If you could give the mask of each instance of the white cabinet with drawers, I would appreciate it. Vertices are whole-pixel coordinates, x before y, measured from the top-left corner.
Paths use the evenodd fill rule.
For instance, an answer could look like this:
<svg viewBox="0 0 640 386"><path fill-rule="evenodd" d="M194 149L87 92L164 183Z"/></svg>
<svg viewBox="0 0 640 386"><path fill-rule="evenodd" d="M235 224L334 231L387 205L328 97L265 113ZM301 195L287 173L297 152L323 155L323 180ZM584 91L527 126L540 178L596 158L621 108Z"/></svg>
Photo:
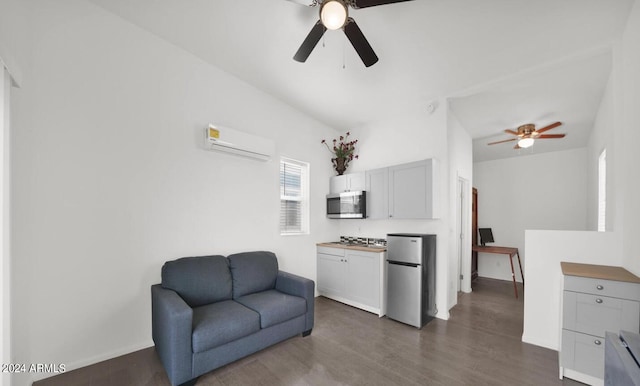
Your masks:
<svg viewBox="0 0 640 386"><path fill-rule="evenodd" d="M617 333L621 330L640 332L640 278L620 267L592 265L561 262L564 279L561 341L560 356L560 377L567 377L592 385L602 385L604 377L604 338L607 331Z"/></svg>

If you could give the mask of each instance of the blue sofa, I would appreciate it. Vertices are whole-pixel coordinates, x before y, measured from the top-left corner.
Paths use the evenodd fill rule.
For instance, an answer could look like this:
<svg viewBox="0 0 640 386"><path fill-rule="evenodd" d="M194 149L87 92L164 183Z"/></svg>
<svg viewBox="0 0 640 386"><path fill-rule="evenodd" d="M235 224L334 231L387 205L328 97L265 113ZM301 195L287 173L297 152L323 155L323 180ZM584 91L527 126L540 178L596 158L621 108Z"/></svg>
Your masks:
<svg viewBox="0 0 640 386"><path fill-rule="evenodd" d="M248 252L227 256L188 257L166 262L162 268L162 283L151 286L152 302L152 334L157 352L172 385L194 384L199 376L269 346L299 334L306 336L311 333L314 322L314 281L278 270L277 256L270 252Z"/></svg>

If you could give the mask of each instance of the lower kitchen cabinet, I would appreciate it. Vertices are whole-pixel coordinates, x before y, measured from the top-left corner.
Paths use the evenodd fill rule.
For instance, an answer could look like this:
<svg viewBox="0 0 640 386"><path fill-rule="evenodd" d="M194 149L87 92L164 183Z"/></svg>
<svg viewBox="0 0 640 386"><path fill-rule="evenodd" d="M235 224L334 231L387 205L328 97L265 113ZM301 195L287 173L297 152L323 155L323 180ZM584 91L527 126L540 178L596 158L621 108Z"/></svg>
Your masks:
<svg viewBox="0 0 640 386"><path fill-rule="evenodd" d="M638 333L640 322L640 278L619 267L579 264L562 262L562 268L564 279L562 318L561 345L559 356L560 377L568 377L592 385L602 385L604 381L605 335L607 331L617 333L622 330Z"/></svg>
<svg viewBox="0 0 640 386"><path fill-rule="evenodd" d="M384 281L384 268L385 252L370 252L330 247L317 246L317 286L319 294L337 301L383 316L386 312L384 292L385 288Z"/></svg>

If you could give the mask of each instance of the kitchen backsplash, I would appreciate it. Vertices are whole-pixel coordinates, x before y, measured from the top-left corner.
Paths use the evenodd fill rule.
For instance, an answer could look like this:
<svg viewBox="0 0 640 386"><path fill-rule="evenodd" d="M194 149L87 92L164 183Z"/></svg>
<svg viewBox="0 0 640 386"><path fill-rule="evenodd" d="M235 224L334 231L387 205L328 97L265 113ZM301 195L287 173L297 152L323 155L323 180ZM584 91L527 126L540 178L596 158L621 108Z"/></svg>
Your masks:
<svg viewBox="0 0 640 386"><path fill-rule="evenodd" d="M345 242L357 244L370 245L377 245L386 246L386 239L376 238L357 237L347 236L340 236L340 242Z"/></svg>

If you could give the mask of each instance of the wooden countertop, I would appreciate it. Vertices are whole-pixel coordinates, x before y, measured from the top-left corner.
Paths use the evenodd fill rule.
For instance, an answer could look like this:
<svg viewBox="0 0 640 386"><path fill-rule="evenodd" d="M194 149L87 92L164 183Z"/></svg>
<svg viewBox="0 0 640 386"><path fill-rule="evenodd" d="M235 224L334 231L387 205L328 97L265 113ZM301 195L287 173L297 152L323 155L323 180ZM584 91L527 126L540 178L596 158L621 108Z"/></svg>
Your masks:
<svg viewBox="0 0 640 386"><path fill-rule="evenodd" d="M378 253L386 251L386 247L382 246L378 247L370 247L354 245L346 245L333 242L327 243L317 243L317 246L336 248L361 251Z"/></svg>
<svg viewBox="0 0 640 386"><path fill-rule="evenodd" d="M636 283L640 283L640 278L623 268L618 266L614 266L596 265L565 262L561 262L562 271L564 275L575 276L599 279Z"/></svg>

